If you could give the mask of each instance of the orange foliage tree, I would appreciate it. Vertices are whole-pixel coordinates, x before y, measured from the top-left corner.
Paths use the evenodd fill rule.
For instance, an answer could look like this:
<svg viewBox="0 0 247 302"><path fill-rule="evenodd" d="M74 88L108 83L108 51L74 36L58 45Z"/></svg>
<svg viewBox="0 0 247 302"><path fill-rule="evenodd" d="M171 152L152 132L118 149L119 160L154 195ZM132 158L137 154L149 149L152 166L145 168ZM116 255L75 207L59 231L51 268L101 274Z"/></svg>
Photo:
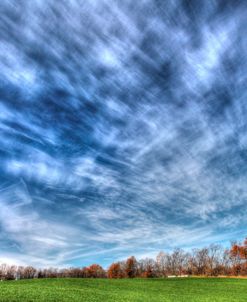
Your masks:
<svg viewBox="0 0 247 302"><path fill-rule="evenodd" d="M125 271L126 277L131 278L132 278L136 277L137 273L137 262L134 256L131 256L131 257L127 259L125 267Z"/></svg>
<svg viewBox="0 0 247 302"><path fill-rule="evenodd" d="M230 256L233 262L232 271L233 274L237 275L242 274L246 274L247 272L247 237L244 242L242 244L238 244L236 243L232 244L230 251Z"/></svg>
<svg viewBox="0 0 247 302"><path fill-rule="evenodd" d="M91 278L103 278L107 275L106 274L104 270L100 265L96 264L93 264L88 267L87 268L88 277Z"/></svg>
<svg viewBox="0 0 247 302"><path fill-rule="evenodd" d="M112 263L109 268L108 271L108 278L121 278L123 277L123 273L121 267L119 263Z"/></svg>

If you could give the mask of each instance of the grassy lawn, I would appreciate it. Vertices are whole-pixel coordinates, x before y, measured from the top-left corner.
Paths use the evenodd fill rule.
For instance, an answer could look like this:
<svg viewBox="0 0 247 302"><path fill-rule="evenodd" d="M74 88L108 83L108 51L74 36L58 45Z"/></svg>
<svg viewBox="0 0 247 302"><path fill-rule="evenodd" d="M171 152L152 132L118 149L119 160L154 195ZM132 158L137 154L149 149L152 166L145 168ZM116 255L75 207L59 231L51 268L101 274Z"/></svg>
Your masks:
<svg viewBox="0 0 247 302"><path fill-rule="evenodd" d="M4 301L8 302L15 301L47 301L69 301L110 302L114 301L119 302L131 301L148 302L171 301L178 302L182 301L186 302L201 301L209 302L220 301L226 301L247 302L247 279L232 279L202 278L180 279L176 279L125 279L119 280L97 279L46 279L30 280L10 281L0 282L0 302Z"/></svg>

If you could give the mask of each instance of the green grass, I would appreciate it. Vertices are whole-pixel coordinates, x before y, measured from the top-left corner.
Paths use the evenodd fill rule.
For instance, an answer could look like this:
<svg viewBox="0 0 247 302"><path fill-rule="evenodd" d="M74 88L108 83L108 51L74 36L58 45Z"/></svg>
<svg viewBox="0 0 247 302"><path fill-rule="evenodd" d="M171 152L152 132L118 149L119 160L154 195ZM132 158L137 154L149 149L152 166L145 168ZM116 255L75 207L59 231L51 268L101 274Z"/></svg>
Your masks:
<svg viewBox="0 0 247 302"><path fill-rule="evenodd" d="M10 281L0 282L0 302L4 301L9 302L14 301L18 302L43 301L47 302L54 301L64 301L113 302L111 301L122 302L134 301L143 302L161 302L169 301L179 302L183 301L189 302L200 301L204 302L225 301L247 302L247 279L195 278L181 279L177 278L175 279L125 279L119 280L97 279L46 279L30 280Z"/></svg>

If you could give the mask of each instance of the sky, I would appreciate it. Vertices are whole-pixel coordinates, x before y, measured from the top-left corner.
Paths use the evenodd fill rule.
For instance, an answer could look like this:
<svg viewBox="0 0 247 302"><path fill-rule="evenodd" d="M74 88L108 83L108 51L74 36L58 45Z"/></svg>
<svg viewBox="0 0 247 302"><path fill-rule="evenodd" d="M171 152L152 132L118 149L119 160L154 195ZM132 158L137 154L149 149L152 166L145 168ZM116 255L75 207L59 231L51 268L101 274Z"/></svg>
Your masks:
<svg viewBox="0 0 247 302"><path fill-rule="evenodd" d="M0 35L0 262L33 265L37 267L52 266L84 266L95 262L107 267L111 262L134 255L138 258L153 257L161 250L168 251L177 247L188 249L214 243L228 244L232 240L242 240L247 234L247 59L247 1L221 1L95 0L67 1L35 0L1 0Z"/></svg>

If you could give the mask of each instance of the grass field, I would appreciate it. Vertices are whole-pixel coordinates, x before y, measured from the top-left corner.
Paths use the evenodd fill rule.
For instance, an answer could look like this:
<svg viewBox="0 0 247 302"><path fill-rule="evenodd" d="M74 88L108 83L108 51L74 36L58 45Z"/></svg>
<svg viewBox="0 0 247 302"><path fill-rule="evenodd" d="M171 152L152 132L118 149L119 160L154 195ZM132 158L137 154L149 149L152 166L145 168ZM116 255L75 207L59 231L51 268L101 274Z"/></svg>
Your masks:
<svg viewBox="0 0 247 302"><path fill-rule="evenodd" d="M21 302L36 301L64 301L113 302L111 301L122 302L134 301L143 302L163 302L168 301L181 302L206 301L210 302L219 301L226 301L247 302L247 279L241 279L199 278L181 279L177 278L175 279L125 279L119 280L97 279L44 279L32 280L6 281L0 283L0 302L4 301L8 302L15 301Z"/></svg>

